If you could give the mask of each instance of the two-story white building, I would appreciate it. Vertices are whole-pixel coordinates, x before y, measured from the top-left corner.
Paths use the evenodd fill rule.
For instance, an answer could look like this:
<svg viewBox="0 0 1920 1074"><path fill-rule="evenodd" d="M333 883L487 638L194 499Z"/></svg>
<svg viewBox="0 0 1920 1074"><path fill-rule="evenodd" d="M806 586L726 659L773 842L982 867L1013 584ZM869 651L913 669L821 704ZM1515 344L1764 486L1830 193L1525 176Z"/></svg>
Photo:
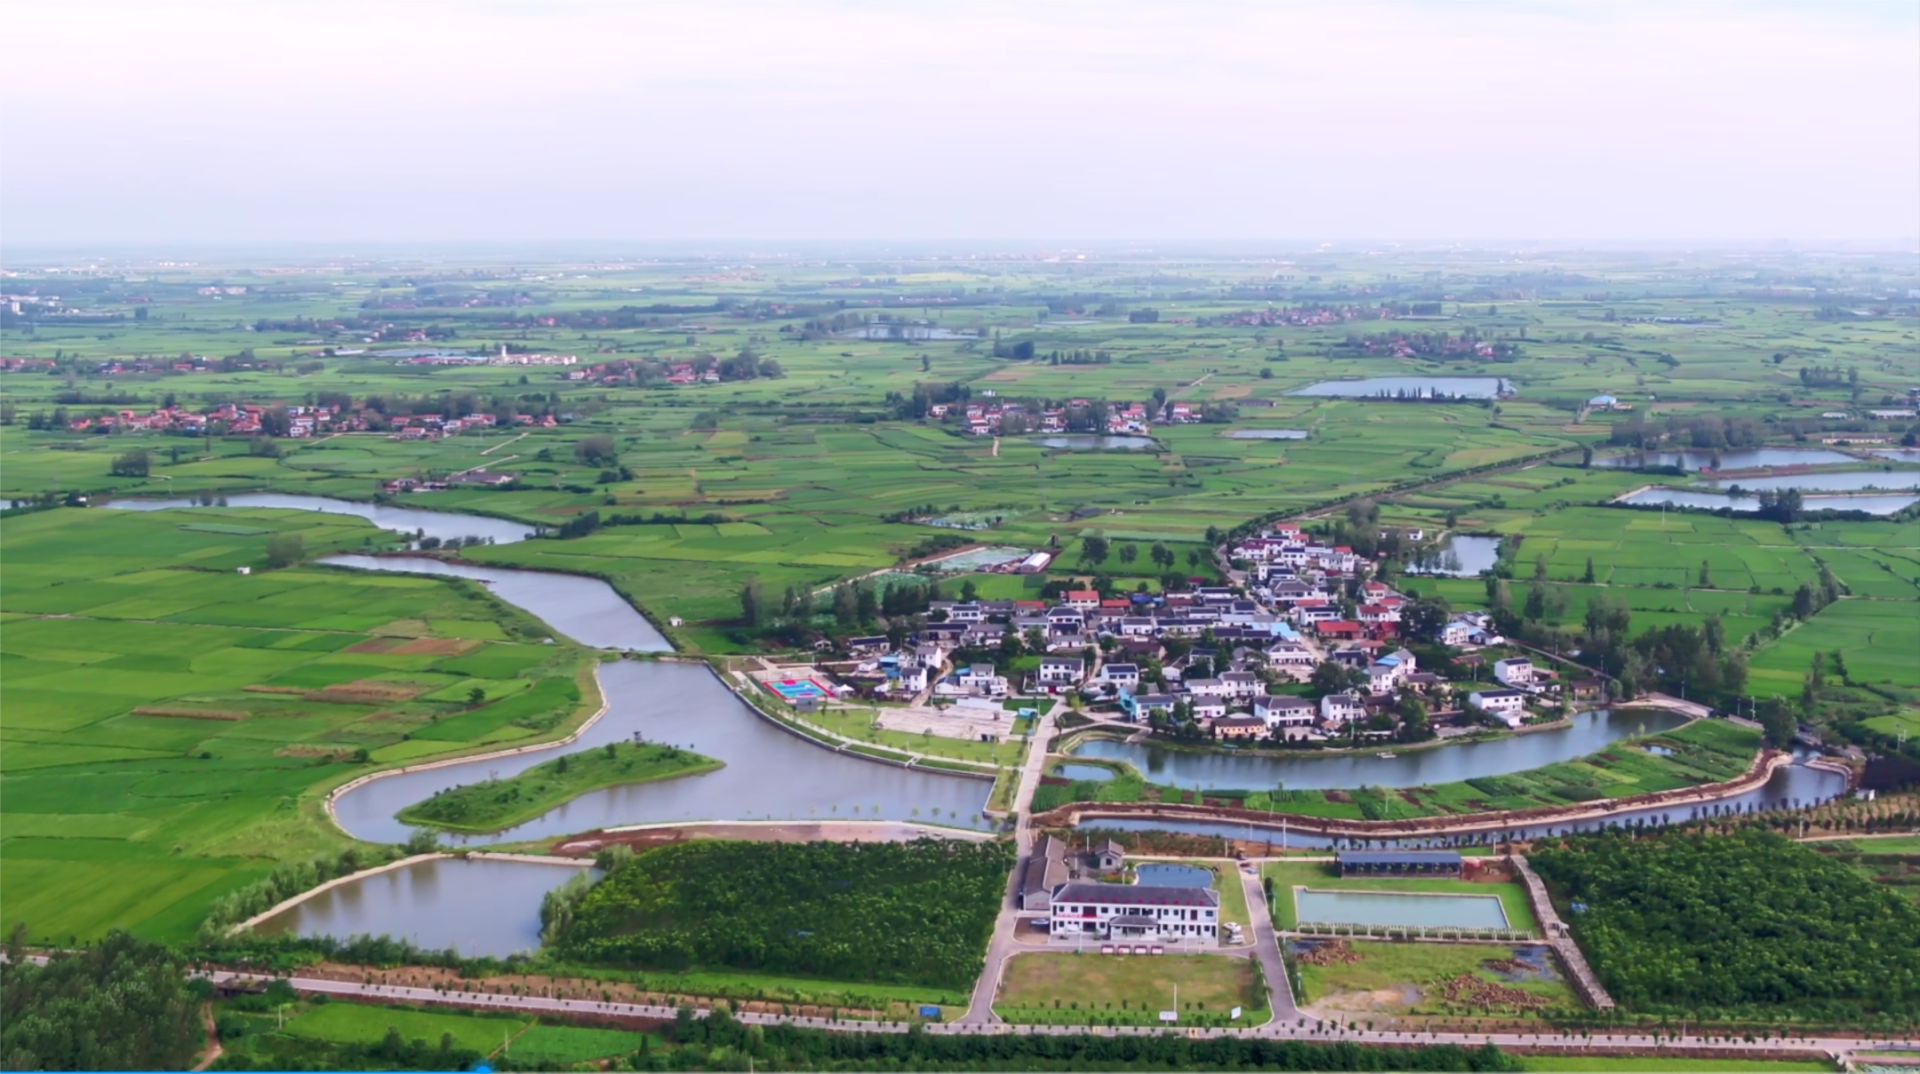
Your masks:
<svg viewBox="0 0 1920 1074"><path fill-rule="evenodd" d="M1050 900L1049 931L1055 939L1087 938L1105 940L1161 942L1216 942L1219 924L1219 895L1209 888L1071 882L1056 888Z"/></svg>
<svg viewBox="0 0 1920 1074"><path fill-rule="evenodd" d="M1320 698L1320 715L1322 723L1329 726L1340 726L1365 717L1365 705L1360 697L1351 693L1336 693Z"/></svg>
<svg viewBox="0 0 1920 1074"><path fill-rule="evenodd" d="M1494 664L1493 673L1496 680L1509 687L1522 689L1532 685L1534 681L1534 668L1529 659L1521 657L1499 660Z"/></svg>
<svg viewBox="0 0 1920 1074"><path fill-rule="evenodd" d="M1482 690L1470 694L1468 700L1470 705L1501 719L1511 727L1518 727L1524 719L1526 712L1525 706L1528 695L1521 690Z"/></svg>
<svg viewBox="0 0 1920 1074"><path fill-rule="evenodd" d="M1314 703L1303 698L1288 696L1267 696L1254 699L1253 715L1265 722L1268 727L1301 728L1311 727L1315 721L1318 713Z"/></svg>
<svg viewBox="0 0 1920 1074"><path fill-rule="evenodd" d="M1067 656L1049 655L1041 658L1039 665L1037 679L1042 687L1055 688L1074 685L1080 682L1085 673L1085 660L1077 656Z"/></svg>
<svg viewBox="0 0 1920 1074"><path fill-rule="evenodd" d="M1136 690L1140 683L1140 671L1137 665L1126 663L1108 663L1102 667L1101 678L1114 687L1129 690Z"/></svg>

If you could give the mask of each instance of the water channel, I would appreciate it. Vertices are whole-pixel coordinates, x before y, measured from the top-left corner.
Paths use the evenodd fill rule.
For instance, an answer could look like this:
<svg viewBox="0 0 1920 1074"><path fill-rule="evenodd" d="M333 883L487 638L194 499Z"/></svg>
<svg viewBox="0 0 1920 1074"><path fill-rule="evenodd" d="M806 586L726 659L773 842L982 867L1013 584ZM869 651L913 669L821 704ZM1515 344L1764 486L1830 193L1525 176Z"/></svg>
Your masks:
<svg viewBox="0 0 1920 1074"><path fill-rule="evenodd" d="M1753 513L1760 509L1760 501L1758 495L1655 487L1638 491L1618 502L1635 505L1663 505L1668 507L1713 510L1727 509L1737 513ZM1857 511L1875 515L1893 515L1920 500L1920 493L1855 493L1806 497L1803 503L1803 511Z"/></svg>
<svg viewBox="0 0 1920 1074"><path fill-rule="evenodd" d="M1424 399L1439 398L1494 399L1511 392L1511 384L1502 377L1445 377L1390 376L1321 382L1285 393L1291 396L1341 397L1346 398L1405 398Z"/></svg>
<svg viewBox="0 0 1920 1074"><path fill-rule="evenodd" d="M1530 732L1401 752L1385 758L1367 751L1318 754L1184 749L1150 742L1129 742L1113 739L1090 739L1070 749L1072 756L1129 763L1152 783L1194 790L1266 790L1282 784L1288 790L1335 790L1365 787L1400 788L1439 784L1524 771L1597 753L1618 740L1662 733L1686 722L1680 715L1659 709L1619 709L1575 714L1567 728Z"/></svg>
<svg viewBox="0 0 1920 1074"><path fill-rule="evenodd" d="M1034 438L1034 442L1048 449L1074 451L1132 451L1151 450L1159 445L1151 437L1124 435L1105 435L1081 433L1050 435Z"/></svg>
<svg viewBox="0 0 1920 1074"><path fill-rule="evenodd" d="M1721 470L1740 470L1778 467L1831 465L1858 461L1854 456L1831 449L1764 447L1726 450L1717 453L1718 463L1715 467L1716 452L1708 450L1692 450L1637 452L1594 458L1591 465L1597 468L1624 469L1641 469L1661 467L1676 467L1687 470L1699 470L1713 467Z"/></svg>
<svg viewBox="0 0 1920 1074"><path fill-rule="evenodd" d="M532 537L536 529L524 523L484 516L351 501L328 497L271 493L246 493L223 496L224 504L207 505L190 498L154 499L115 499L104 505L110 509L144 511L216 507L257 509L262 508L309 511L357 517L368 520L377 527L410 536L417 533L444 541L478 536L495 544L515 543Z"/></svg>
<svg viewBox="0 0 1920 1074"><path fill-rule="evenodd" d="M1780 768L1759 788L1705 804L1625 808L1604 817L1546 825L1518 825L1506 830L1514 839L1530 839L1639 824L1658 825L1681 824L1707 817L1757 813L1810 806L1841 796L1849 786L1845 777L1833 771L1798 763ZM1490 840L1468 836L1411 836L1396 838L1347 839L1283 827L1279 817L1257 825L1245 822L1165 819L1150 817L1095 817L1081 819L1079 828L1118 831L1159 831L1270 843L1276 849L1324 849L1362 845L1372 846L1441 847L1483 844Z"/></svg>

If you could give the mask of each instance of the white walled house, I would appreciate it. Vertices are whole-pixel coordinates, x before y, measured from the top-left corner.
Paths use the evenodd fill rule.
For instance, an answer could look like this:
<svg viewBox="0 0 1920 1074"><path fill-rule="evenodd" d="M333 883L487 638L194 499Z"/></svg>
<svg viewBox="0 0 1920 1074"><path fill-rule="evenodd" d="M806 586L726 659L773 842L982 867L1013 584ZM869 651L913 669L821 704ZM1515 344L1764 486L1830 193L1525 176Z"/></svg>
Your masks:
<svg viewBox="0 0 1920 1074"><path fill-rule="evenodd" d="M1525 718L1527 694L1517 690L1489 690L1470 693L1468 700L1470 705L1502 720L1512 727L1518 727Z"/></svg>
<svg viewBox="0 0 1920 1074"><path fill-rule="evenodd" d="M1268 696L1255 699L1253 707L1253 715L1264 721L1269 728L1310 728L1317 719L1318 710L1314 703L1303 698L1287 696Z"/></svg>
<svg viewBox="0 0 1920 1074"><path fill-rule="evenodd" d="M1350 693L1340 693L1324 696L1320 701L1320 716L1323 723L1334 726L1344 725L1365 717L1365 705L1360 697Z"/></svg>
<svg viewBox="0 0 1920 1074"><path fill-rule="evenodd" d="M1125 663L1110 663L1103 666L1100 678L1116 687L1131 690L1137 689L1140 683L1140 673L1137 665Z"/></svg>
<svg viewBox="0 0 1920 1074"><path fill-rule="evenodd" d="M1509 687L1522 688L1532 685L1534 678L1534 670L1530 660L1526 658L1508 658L1496 662L1493 669L1495 679Z"/></svg>
<svg viewBox="0 0 1920 1074"><path fill-rule="evenodd" d="M1106 940L1164 942L1169 941L1212 942L1218 939L1219 895L1209 888L1072 882L1055 889L1050 900L1049 932L1057 939L1084 938Z"/></svg>
<svg viewBox="0 0 1920 1074"><path fill-rule="evenodd" d="M1083 658L1076 656L1058 656L1050 655L1041 658L1038 671L1038 680L1043 687L1059 687L1077 684L1084 677L1085 665Z"/></svg>

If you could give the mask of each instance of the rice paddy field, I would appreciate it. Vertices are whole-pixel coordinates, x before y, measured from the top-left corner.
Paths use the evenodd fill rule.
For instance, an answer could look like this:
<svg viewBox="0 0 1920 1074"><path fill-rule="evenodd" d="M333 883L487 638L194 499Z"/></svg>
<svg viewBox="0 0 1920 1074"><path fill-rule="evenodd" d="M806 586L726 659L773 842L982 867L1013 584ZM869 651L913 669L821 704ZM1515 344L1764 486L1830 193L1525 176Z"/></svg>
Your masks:
<svg viewBox="0 0 1920 1074"><path fill-rule="evenodd" d="M739 623L742 586L814 591L863 576L898 582L935 537L1058 554L1047 573L951 575L989 598L1036 598L1045 585L1105 573L1124 589L1162 586L1150 549L1164 543L1179 575L1216 580L1208 532L1374 498L1385 524L1503 535L1516 604L1543 560L1559 624L1574 628L1597 596L1628 604L1636 631L1719 615L1734 643L1748 642L1754 694L1794 695L1815 653L1845 655L1831 673L1885 721L1904 721L1920 701L1920 520L1779 523L1608 506L1644 484L1690 480L1578 465L1631 422L1747 421L1782 446L1836 431L1897 441L1916 429L1859 417L1920 385L1920 320L1908 295L1920 282L1910 258L1830 260L1807 254L1400 251L1380 255L1304 250L1263 257L1145 256L1121 260L781 257L739 272L700 259L350 262L267 257L258 263L11 265L10 291L59 293L74 315L10 316L0 326L0 500L212 495L257 489L371 500L385 481L486 469L517 481L406 495L402 502L559 527L595 511L609 524L583 536L464 549L475 562L585 573L606 579L692 653L733 653L763 644ZM264 570L269 539L298 532L308 561L324 552L389 548L392 538L352 519L208 507L184 518L64 507L0 519L0 926L24 920L42 937L94 936L115 923L162 938L188 934L210 900L283 861L345 846L317 809L319 791L362 770L549 734L583 709L582 656L473 587L444 580L361 576L309 566ZM540 410L555 424L408 441L369 431L253 445L247 438L72 432L63 421L225 402L298 406L336 398L429 401L446 413ZM1211 412L1204 424L1152 423L1152 451L1062 450L1026 437L974 437L912 413L916 388L960 400L1184 402ZM1453 376L1504 377L1515 393L1500 400L1416 403L1289 394L1332 379ZM686 384L598 376L605 362L708 363L748 352L779 375ZM1767 630L1825 567L1847 596L1772 640ZM416 365L418 352L485 355L512 350L578 356L574 366ZM1469 609L1487 602L1480 579L1423 579L1405 585ZM618 465L585 461L577 447L610 437ZM144 450L145 476L113 475L116 457ZM1239 439L1223 432L1300 429L1304 439ZM1850 370L1832 382L1802 379L1807 366ZM1457 344L1466 338L1503 344L1498 359ZM883 319L916 324L912 332L868 331ZM1115 551L1102 563L1087 554L1093 536ZM1633 411L1588 410L1605 393Z"/></svg>
<svg viewBox="0 0 1920 1074"><path fill-rule="evenodd" d="M265 570L265 545L275 534L299 534L309 549L360 548L387 538L359 520L286 511L111 512L59 509L4 520L0 637L0 923L26 923L37 939L95 938L114 926L166 940L190 936L213 899L288 860L303 860L350 845L319 808L323 790L375 765L446 755L547 734L582 711L582 653L541 643L547 629L472 587L435 580L310 568Z"/></svg>

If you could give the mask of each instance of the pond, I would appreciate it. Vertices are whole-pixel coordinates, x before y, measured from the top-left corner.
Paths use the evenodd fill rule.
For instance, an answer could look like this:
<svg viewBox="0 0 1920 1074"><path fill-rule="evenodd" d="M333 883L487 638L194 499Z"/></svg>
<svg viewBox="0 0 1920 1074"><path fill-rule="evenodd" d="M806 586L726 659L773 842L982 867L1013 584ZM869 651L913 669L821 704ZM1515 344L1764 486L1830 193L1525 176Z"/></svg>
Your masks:
<svg viewBox="0 0 1920 1074"><path fill-rule="evenodd" d="M1707 817L1739 815L1806 807L1839 797L1847 791L1847 779L1831 771L1797 764L1777 769L1764 786L1710 804L1679 807L1652 806L1623 809L1609 816L1570 824L1520 826L1510 829L1513 838L1530 839L1627 826L1636 823L1660 826L1685 823ZM1326 849L1363 844L1368 846L1449 847L1483 845L1496 839L1454 836L1426 836L1392 839L1350 840L1284 828L1276 817L1270 828L1247 823L1132 817L1088 817L1080 822L1079 828L1118 831L1161 831L1268 843L1275 849Z"/></svg>
<svg viewBox="0 0 1920 1074"><path fill-rule="evenodd" d="M932 569L947 573L961 573L988 570L1024 560L1030 554L1026 549L1001 546L991 546L962 552L925 564Z"/></svg>
<svg viewBox="0 0 1920 1074"><path fill-rule="evenodd" d="M477 536L497 544L515 543L533 537L535 529L523 523L477 515L357 502L328 497L263 493L248 493L223 496L228 508L266 508L313 511L364 518L380 528L411 536L418 531L443 541ZM109 509L143 511L199 508L205 506L190 498L165 499L114 499L105 505Z"/></svg>
<svg viewBox="0 0 1920 1074"><path fill-rule="evenodd" d="M1142 863L1135 868L1136 883L1141 886L1158 887L1196 887L1211 888L1214 883L1214 875L1210 870L1197 866L1175 863Z"/></svg>
<svg viewBox="0 0 1920 1074"><path fill-rule="evenodd" d="M958 331L935 325L894 322L881 323L877 322L838 334L842 338L890 341L944 341L975 340L981 338L980 333L973 331Z"/></svg>
<svg viewBox="0 0 1920 1074"><path fill-rule="evenodd" d="M1450 577L1477 577L1497 565L1501 537L1454 534L1436 549L1429 561L1418 561L1408 568L1408 574Z"/></svg>
<svg viewBox="0 0 1920 1074"><path fill-rule="evenodd" d="M1073 756L1128 762L1151 782L1186 789L1217 790L1229 789L1264 790L1282 784L1289 790L1355 789L1368 786L1396 788L1432 785L1523 771L1596 753L1619 739L1657 734L1682 725L1684 717L1659 709L1621 709L1576 714L1567 728L1443 745L1381 757L1373 753L1250 752L1179 748L1150 742L1090 739L1069 750Z"/></svg>
<svg viewBox="0 0 1920 1074"><path fill-rule="evenodd" d="M1125 435L1059 434L1033 438L1035 442L1048 449L1074 451L1131 451L1152 450L1158 446L1158 442L1149 437Z"/></svg>
<svg viewBox="0 0 1920 1074"><path fill-rule="evenodd" d="M1637 505L1665 505L1670 507L1709 510L1728 509L1737 513L1751 513L1759 511L1760 503L1757 495L1737 495L1720 492L1691 491L1659 487L1639 491L1616 502ZM1876 494L1859 493L1807 497L1802 505L1805 511L1837 510L1862 512L1874 515L1893 515L1920 500L1920 495L1899 493Z"/></svg>
<svg viewBox="0 0 1920 1074"><path fill-rule="evenodd" d="M1080 781L1107 781L1115 777L1116 773L1113 769L1101 765L1082 763L1064 762L1055 765L1051 774L1066 779Z"/></svg>
<svg viewBox="0 0 1920 1074"><path fill-rule="evenodd" d="M1235 429L1222 434L1225 438L1241 440L1303 440L1308 438L1309 434L1307 430L1291 429Z"/></svg>
<svg viewBox="0 0 1920 1074"><path fill-rule="evenodd" d="M1493 895L1462 895L1313 889L1299 888L1294 893L1297 920L1302 924L1481 929L1504 929L1510 926L1500 898Z"/></svg>
<svg viewBox="0 0 1920 1074"><path fill-rule="evenodd" d="M1869 489L1906 490L1920 488L1920 471L1877 471L1850 471L1725 479L1709 483L1714 489L1752 491L1764 489L1795 489L1814 492L1849 492Z"/></svg>
<svg viewBox="0 0 1920 1074"><path fill-rule="evenodd" d="M1430 399L1434 398L1493 399L1512 392L1512 385L1502 377L1421 377L1391 376L1321 382L1285 393L1292 396L1342 397L1347 398L1401 398Z"/></svg>
<svg viewBox="0 0 1920 1074"><path fill-rule="evenodd" d="M1873 450L1869 453L1877 457L1899 462L1920 464L1920 447L1897 447L1893 448L1878 448Z"/></svg>
<svg viewBox="0 0 1920 1074"><path fill-rule="evenodd" d="M1717 469L1738 470L1781 467L1830 465L1857 461L1853 456L1830 449L1768 447L1751 449L1732 449L1719 452ZM1707 450L1635 452L1592 459L1592 467L1618 469L1641 469L1659 467L1677 467L1688 470L1714 468L1715 452Z"/></svg>
<svg viewBox="0 0 1920 1074"><path fill-rule="evenodd" d="M464 956L501 958L540 947L540 907L545 894L581 874L582 867L518 860L444 858L418 862L341 884L256 925L254 931L264 935L330 936L345 939L358 935L385 935L406 940L428 950L451 949Z"/></svg>

